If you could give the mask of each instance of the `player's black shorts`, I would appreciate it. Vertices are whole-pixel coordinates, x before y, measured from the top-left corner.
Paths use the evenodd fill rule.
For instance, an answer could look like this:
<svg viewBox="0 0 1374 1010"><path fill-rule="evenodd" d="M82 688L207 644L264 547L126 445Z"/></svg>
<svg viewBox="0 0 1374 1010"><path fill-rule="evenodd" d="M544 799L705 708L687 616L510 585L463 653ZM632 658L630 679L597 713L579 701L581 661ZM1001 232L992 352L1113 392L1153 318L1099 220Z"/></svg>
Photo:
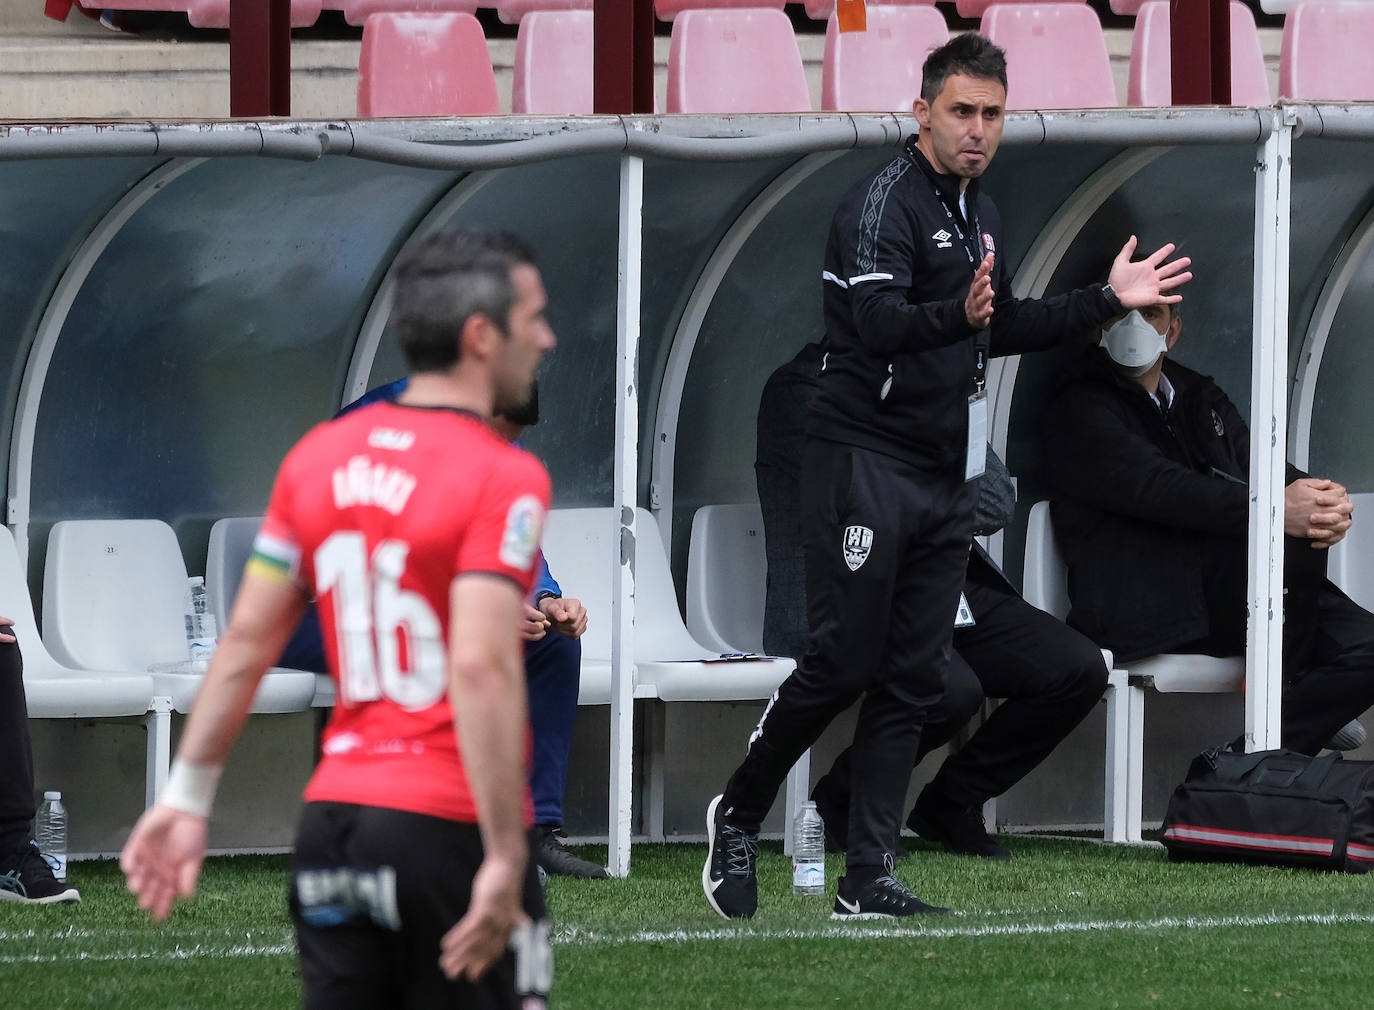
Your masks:
<svg viewBox="0 0 1374 1010"><path fill-rule="evenodd" d="M553 973L547 914L532 858L526 878L522 905L535 926L512 940L512 949L476 983L447 980L439 968L440 940L468 909L472 879L484 856L477 825L383 808L316 801L305 806L297 834L289 902L297 933L306 1010L449 1007L536 1010L543 1009Z"/></svg>

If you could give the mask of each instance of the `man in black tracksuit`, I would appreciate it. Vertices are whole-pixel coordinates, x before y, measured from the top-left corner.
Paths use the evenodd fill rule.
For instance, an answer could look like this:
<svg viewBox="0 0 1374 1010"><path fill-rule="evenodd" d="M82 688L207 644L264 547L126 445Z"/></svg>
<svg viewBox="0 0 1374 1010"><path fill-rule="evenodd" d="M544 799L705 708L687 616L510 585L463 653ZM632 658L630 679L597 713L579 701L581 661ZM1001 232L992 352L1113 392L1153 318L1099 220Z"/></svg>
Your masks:
<svg viewBox="0 0 1374 1010"><path fill-rule="evenodd" d="M1110 327L1103 347L1090 349L1087 372L1061 389L1047 406L1043 435L1056 538L1067 560L1072 606L1067 622L1124 661L1160 653L1244 654L1246 637L1249 430L1242 416L1214 381L1161 355L1178 340L1183 320L1170 306L1153 306L1139 313L1162 335L1148 368L1115 363L1107 350L1114 326ZM1309 477L1290 464L1286 472L1282 744L1313 755L1330 741L1334 733L1374 703L1374 618L1326 579L1326 548L1339 541L1350 526L1352 509L1344 488L1329 480Z"/></svg>
<svg viewBox="0 0 1374 1010"><path fill-rule="evenodd" d="M1024 601L975 539L963 589L973 624L962 622L954 631L943 697L927 715L916 760L949 742L989 697L1004 700L964 746L944 760L907 818L908 827L952 852L1002 860L1011 854L985 831L981 810L986 801L1005 792L1039 764L1101 699L1109 675L1099 648L1082 634ZM801 657L807 645L805 570L798 504L806 421L819 377L822 350L813 342L769 376L759 402L755 471L765 534L767 577L763 643L768 654ZM841 850L847 849L852 753L847 748L811 791L830 841ZM974 534L981 536L1000 530L1012 517L1016 500L1011 475L989 447L986 472L978 479Z"/></svg>
<svg viewBox="0 0 1374 1010"><path fill-rule="evenodd" d="M1178 298L1165 292L1188 280L1186 258L1162 265L1172 247L1132 264L1133 238L1116 258L1108 283L1041 301L1017 301L997 253L1002 238L999 213L976 183L1000 142L1006 91L1005 60L1000 48L969 33L932 52L923 69L922 95L912 108L922 130L898 157L847 192L834 216L823 264L823 365L802 462L801 514L810 635L807 653L769 703L741 766L708 810L709 851L702 875L707 901L723 917L750 917L757 907L756 833L789 769L836 715L862 697L853 748L847 871L839 883L835 917L910 916L929 909L890 873L904 797L927 714L943 693L954 619L973 530L974 491L969 479L981 472L987 425L983 386L988 356L1042 348L1133 306Z"/></svg>

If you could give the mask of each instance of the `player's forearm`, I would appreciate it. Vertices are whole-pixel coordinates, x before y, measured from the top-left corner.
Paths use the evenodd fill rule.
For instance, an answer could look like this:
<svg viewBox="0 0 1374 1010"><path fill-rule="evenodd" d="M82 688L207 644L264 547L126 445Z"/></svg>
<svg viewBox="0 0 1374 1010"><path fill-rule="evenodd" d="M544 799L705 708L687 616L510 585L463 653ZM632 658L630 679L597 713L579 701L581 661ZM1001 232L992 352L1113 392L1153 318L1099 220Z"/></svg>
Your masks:
<svg viewBox="0 0 1374 1010"><path fill-rule="evenodd" d="M450 683L450 696L468 784L476 805L484 848L487 856L525 861L527 849L523 811L525 772L524 762L527 726L526 694L518 650L513 648L499 656L455 658Z"/></svg>
<svg viewBox="0 0 1374 1010"><path fill-rule="evenodd" d="M231 629L219 640L177 749L177 758L201 764L223 764L250 710L259 682L275 656L267 654L261 643Z"/></svg>

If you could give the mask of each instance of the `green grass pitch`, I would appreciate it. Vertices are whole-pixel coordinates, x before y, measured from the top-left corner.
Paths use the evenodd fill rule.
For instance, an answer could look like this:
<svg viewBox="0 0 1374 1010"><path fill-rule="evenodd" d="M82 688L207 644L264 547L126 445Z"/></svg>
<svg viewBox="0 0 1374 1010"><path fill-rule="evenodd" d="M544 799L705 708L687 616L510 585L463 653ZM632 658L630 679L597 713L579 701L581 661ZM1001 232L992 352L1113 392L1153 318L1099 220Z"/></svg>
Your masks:
<svg viewBox="0 0 1374 1010"><path fill-rule="evenodd" d="M760 1010L822 1007L1039 1008L1296 1008L1368 1010L1374 1003L1374 878L1260 868L1169 864L1160 849L1012 837L1013 863L993 864L943 854L919 844L897 872L924 899L953 907L957 914L912 922L832 923L829 916L840 860L828 857L830 897L800 898L790 895L790 865L778 846L765 843L760 861L761 911L748 923L725 922L710 911L699 890L704 845L638 845L626 881L550 880L548 898L555 921L555 1006L561 1008L722 1008ZM240 857L208 861L199 894L159 927L149 923L135 907L113 862L73 864L72 877L84 894L81 906L0 906L0 1001L7 1010L71 1008L264 1008L297 1006L299 992L291 930L285 913L285 858ZM604 849L586 848L583 855L604 859Z"/></svg>

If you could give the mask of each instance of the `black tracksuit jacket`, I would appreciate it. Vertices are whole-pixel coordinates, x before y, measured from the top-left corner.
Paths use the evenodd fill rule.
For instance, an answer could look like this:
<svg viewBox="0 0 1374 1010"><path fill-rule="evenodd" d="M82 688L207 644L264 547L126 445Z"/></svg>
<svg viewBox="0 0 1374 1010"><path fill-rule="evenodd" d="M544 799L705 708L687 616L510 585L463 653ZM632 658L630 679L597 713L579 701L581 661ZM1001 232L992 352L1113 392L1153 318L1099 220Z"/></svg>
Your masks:
<svg viewBox="0 0 1374 1010"><path fill-rule="evenodd" d="M977 178L970 181L964 194L973 228L959 209L958 177L937 174L911 138L898 157L848 190L834 215L823 261L824 368L807 430L810 436L878 451L926 471L962 472L967 444L967 396L974 391L976 332L967 322L964 305L975 270L986 250L997 254L991 278L995 293L994 314L987 338L992 356L1042 349L1083 332L1120 311L1119 303L1098 285L1037 301L1012 298L1012 278L1003 260L1001 219L991 199L981 193Z"/></svg>
<svg viewBox="0 0 1374 1010"><path fill-rule="evenodd" d="M1069 569L1072 606L1067 622L1123 660L1156 654L1208 636L1211 629L1204 587L1207 566L1217 561L1216 540L1232 541L1236 545L1235 562L1243 566L1248 523L1249 431L1238 410L1212 379L1166 358L1162 370L1175 391L1167 420L1143 386L1118 374L1101 348L1091 348L1086 372L1060 389L1046 408L1043 430L1045 475L1050 486L1055 534ZM1305 476L1290 464L1286 482Z"/></svg>

